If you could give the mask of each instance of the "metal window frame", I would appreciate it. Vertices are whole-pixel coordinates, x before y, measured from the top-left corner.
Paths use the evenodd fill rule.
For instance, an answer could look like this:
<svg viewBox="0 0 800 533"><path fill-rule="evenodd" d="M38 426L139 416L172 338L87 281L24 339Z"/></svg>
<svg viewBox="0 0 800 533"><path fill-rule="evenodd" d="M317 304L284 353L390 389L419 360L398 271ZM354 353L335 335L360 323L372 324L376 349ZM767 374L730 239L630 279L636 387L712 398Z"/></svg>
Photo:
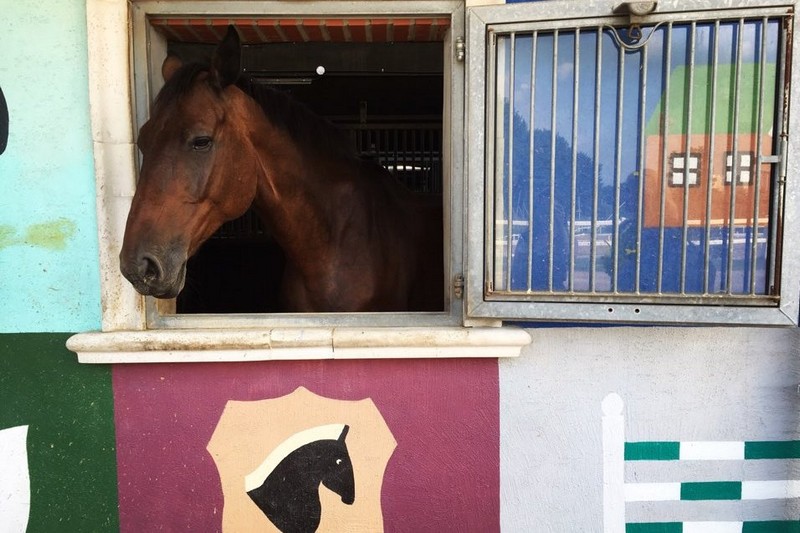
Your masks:
<svg viewBox="0 0 800 533"><path fill-rule="evenodd" d="M489 190L492 160L488 156L493 134L491 119L492 80L486 73L492 71L489 38L493 31L520 31L569 29L606 23L612 25L629 25L630 18L611 14L616 2L612 0L567 1L563 0L498 6L474 7L467 10L467 43L468 47L466 132L469 149L467 156L467 234L466 317L493 317L511 320L540 321L572 321L764 325L796 325L798 321L798 298L800 287L800 232L781 230L778 246L783 252L780 262L779 299L775 305L753 305L745 299L719 306L711 299L667 303L657 295L598 298L591 302L571 300L557 296L549 298L512 295L490 300L486 297L487 261L492 261L488 226L493 216ZM756 6L749 0L661 0L655 13L647 18L647 22L665 20L676 22L717 19L723 10L726 16L734 17L794 14L797 0L763 0ZM779 180L784 183L783 196L782 228L796 228L800 215L800 187L795 177L800 178L800 154L796 154L797 137L790 137L786 142L786 159L779 173ZM788 113L800 106L800 71L797 54L791 54L791 66L790 93L785 108L788 131L800 131L800 112ZM786 46L795 50L798 43L798 33L792 30Z"/></svg>
<svg viewBox="0 0 800 533"><path fill-rule="evenodd" d="M138 129L146 121L150 103L162 85L160 74L161 64L166 56L166 40L147 22L151 15L198 16L210 17L231 15L253 17L268 14L272 16L309 16L313 15L394 17L435 15L451 17L451 25L442 44L444 57L444 99L442 155L443 163L444 238L445 270L445 308L444 312L272 314L230 314L182 315L174 313L174 302L145 298L144 312L147 329L192 329L274 327L439 327L460 326L464 323L462 302L456 295L455 284L450 282L463 270L463 221L459 214L463 212L464 63L455 60L456 39L464 36L464 4L461 0L387 1L371 2L367 0L290 2L276 0L262 1L226 1L190 2L179 0L149 0L130 2L134 130ZM483 320L477 324L497 324L495 320Z"/></svg>

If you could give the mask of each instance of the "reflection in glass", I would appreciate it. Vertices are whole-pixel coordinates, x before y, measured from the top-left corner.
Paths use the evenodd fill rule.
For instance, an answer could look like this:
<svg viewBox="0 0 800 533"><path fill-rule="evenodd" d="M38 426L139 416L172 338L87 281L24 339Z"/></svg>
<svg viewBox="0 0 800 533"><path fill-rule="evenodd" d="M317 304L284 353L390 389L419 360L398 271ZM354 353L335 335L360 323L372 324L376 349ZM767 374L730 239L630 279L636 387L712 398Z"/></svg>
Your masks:
<svg viewBox="0 0 800 533"><path fill-rule="evenodd" d="M760 18L708 23L663 23L643 28L642 46L625 47L608 27L500 33L495 37L493 122L492 259L487 266L493 292L587 296L660 294L680 297L755 296L772 294L776 269L773 249L779 200L774 183L778 161L779 88L785 75L779 67L783 44L779 19ZM626 44L624 30L617 36Z"/></svg>

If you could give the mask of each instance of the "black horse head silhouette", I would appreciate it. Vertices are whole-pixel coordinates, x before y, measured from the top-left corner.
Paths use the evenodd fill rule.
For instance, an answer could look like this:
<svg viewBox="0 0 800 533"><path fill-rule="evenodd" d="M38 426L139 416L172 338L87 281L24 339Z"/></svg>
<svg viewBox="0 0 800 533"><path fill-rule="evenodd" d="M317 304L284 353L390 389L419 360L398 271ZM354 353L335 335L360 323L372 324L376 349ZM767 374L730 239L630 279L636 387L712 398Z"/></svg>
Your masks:
<svg viewBox="0 0 800 533"><path fill-rule="evenodd" d="M245 488L249 496L274 525L283 533L311 533L317 530L321 518L321 505L318 492L320 483L340 496L343 503L350 505L355 501L355 487L353 469L345 441L350 426L342 424L333 424L313 428L297 433L276 447L259 467L245 478Z"/></svg>

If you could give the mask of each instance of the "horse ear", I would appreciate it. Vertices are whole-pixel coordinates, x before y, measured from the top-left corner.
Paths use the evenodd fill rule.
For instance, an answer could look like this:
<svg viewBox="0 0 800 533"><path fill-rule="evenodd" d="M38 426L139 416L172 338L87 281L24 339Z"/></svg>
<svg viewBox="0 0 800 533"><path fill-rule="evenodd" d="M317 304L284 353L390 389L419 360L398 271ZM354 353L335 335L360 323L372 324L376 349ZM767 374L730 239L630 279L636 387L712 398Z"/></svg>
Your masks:
<svg viewBox="0 0 800 533"><path fill-rule="evenodd" d="M236 82L240 75L241 71L241 41L237 30L233 25L229 25L225 36L214 52L212 59L212 72L217 82L222 89Z"/></svg>
<svg viewBox="0 0 800 533"><path fill-rule="evenodd" d="M184 64L177 56L168 55L164 61L162 65L162 76L165 82L168 82L179 68Z"/></svg>
<svg viewBox="0 0 800 533"><path fill-rule="evenodd" d="M344 442L349 430L349 425L345 424L341 433L338 439L336 439L340 442Z"/></svg>

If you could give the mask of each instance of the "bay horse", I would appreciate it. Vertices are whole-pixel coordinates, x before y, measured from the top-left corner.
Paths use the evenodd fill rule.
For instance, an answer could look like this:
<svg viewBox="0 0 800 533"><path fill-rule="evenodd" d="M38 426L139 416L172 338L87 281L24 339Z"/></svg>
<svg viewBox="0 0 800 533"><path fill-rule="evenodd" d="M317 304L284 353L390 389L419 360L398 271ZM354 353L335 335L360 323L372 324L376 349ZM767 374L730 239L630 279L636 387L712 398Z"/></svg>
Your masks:
<svg viewBox="0 0 800 533"><path fill-rule="evenodd" d="M414 193L399 183L385 168L359 157L341 131L280 91L241 81L241 41L232 25L212 55L211 65L185 64L169 56L161 68L166 83L155 99L149 120L140 128L138 143L143 162L128 218L120 258L120 270L140 294L172 299L184 288L187 261L224 222L238 218L252 206L287 258L280 290L284 310L295 312L443 311L442 199Z"/></svg>

